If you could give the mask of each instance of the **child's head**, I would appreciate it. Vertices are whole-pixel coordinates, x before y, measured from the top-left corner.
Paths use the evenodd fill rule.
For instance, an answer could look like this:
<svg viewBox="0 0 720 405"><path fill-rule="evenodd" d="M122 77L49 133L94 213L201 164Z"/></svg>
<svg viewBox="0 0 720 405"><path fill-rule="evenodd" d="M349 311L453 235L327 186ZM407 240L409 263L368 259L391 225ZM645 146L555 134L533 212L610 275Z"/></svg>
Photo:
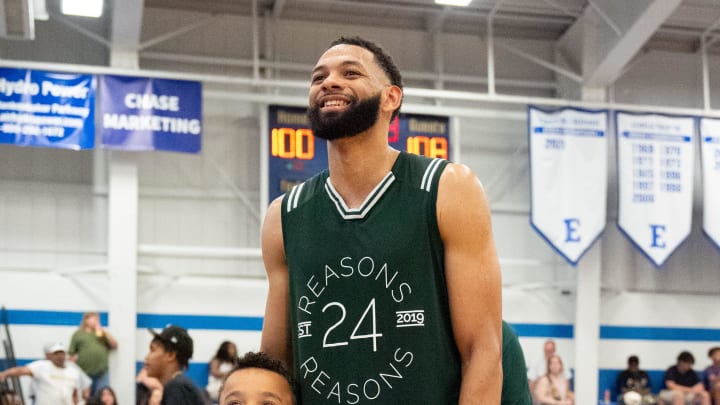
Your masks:
<svg viewBox="0 0 720 405"><path fill-rule="evenodd" d="M262 352L249 352L240 358L237 366L227 374L219 393L219 405L227 405L239 401L248 405L264 404L269 403L280 405L292 405L296 403L293 388L293 382L290 375L280 362L272 359Z"/></svg>

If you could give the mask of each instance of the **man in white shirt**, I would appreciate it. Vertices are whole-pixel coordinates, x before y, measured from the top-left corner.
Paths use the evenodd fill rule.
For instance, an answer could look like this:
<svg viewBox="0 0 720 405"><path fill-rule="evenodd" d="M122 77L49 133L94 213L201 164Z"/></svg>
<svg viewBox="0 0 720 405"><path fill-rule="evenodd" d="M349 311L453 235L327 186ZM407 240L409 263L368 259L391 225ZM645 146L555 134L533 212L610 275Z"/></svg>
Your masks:
<svg viewBox="0 0 720 405"><path fill-rule="evenodd" d="M35 393L35 405L76 405L78 401L77 386L81 377L77 367L66 367L66 346L62 343L53 343L45 347L46 359L34 361L24 366L16 367L0 372L0 380L10 377L32 376Z"/></svg>

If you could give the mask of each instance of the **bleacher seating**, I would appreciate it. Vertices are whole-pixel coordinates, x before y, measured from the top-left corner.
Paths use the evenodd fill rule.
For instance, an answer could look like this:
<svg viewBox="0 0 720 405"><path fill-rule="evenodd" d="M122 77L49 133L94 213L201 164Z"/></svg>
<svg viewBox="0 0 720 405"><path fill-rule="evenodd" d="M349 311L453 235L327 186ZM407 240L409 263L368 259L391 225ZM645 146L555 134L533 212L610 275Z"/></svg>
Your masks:
<svg viewBox="0 0 720 405"><path fill-rule="evenodd" d="M619 393L616 386L616 380L618 375L623 369L604 369L599 371L599 399L603 399L604 389L610 389L611 393L611 397L613 400L617 399ZM665 370L644 370L649 374L651 390L655 394L659 393L664 387L664 381L663 381ZM703 371L695 369L701 381L703 380L704 376Z"/></svg>

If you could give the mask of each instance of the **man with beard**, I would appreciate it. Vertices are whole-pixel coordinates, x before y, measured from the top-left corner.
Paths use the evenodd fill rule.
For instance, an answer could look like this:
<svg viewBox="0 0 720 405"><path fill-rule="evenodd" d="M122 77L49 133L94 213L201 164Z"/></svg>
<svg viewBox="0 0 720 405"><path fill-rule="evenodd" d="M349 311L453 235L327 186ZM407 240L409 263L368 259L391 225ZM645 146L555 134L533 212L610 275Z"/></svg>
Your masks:
<svg viewBox="0 0 720 405"><path fill-rule="evenodd" d="M308 114L314 135L327 139L329 168L271 203L263 227L262 248L269 284L261 350L284 362L296 375L302 404L341 403L364 403L499 404L502 381L501 350L501 292L499 264L493 239L488 205L480 182L466 166L400 152L388 146L388 127L399 111L403 94L401 76L391 57L375 44L360 38L340 38L321 56L312 72Z"/></svg>

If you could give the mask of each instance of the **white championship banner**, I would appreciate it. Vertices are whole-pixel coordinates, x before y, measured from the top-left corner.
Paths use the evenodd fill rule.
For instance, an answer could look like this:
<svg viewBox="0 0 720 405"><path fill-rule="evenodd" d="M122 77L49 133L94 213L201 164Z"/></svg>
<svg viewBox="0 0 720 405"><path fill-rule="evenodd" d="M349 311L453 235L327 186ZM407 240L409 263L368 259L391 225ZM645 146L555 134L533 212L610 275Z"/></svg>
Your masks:
<svg viewBox="0 0 720 405"><path fill-rule="evenodd" d="M654 114L637 114L618 111L615 115L615 125L617 136L619 192L618 226L657 266L661 266L690 233L692 217L695 118Z"/></svg>
<svg viewBox="0 0 720 405"><path fill-rule="evenodd" d="M702 173L703 185L704 204L703 213L704 218L703 227L704 231L717 246L720 246L720 119L703 118L700 125L701 147L703 175Z"/></svg>
<svg viewBox="0 0 720 405"><path fill-rule="evenodd" d="M606 222L607 167L607 133L608 111L594 111L566 108L551 110L543 110L529 105L528 111L531 184L531 223L538 233L552 245L566 260L575 265L604 229Z"/></svg>

